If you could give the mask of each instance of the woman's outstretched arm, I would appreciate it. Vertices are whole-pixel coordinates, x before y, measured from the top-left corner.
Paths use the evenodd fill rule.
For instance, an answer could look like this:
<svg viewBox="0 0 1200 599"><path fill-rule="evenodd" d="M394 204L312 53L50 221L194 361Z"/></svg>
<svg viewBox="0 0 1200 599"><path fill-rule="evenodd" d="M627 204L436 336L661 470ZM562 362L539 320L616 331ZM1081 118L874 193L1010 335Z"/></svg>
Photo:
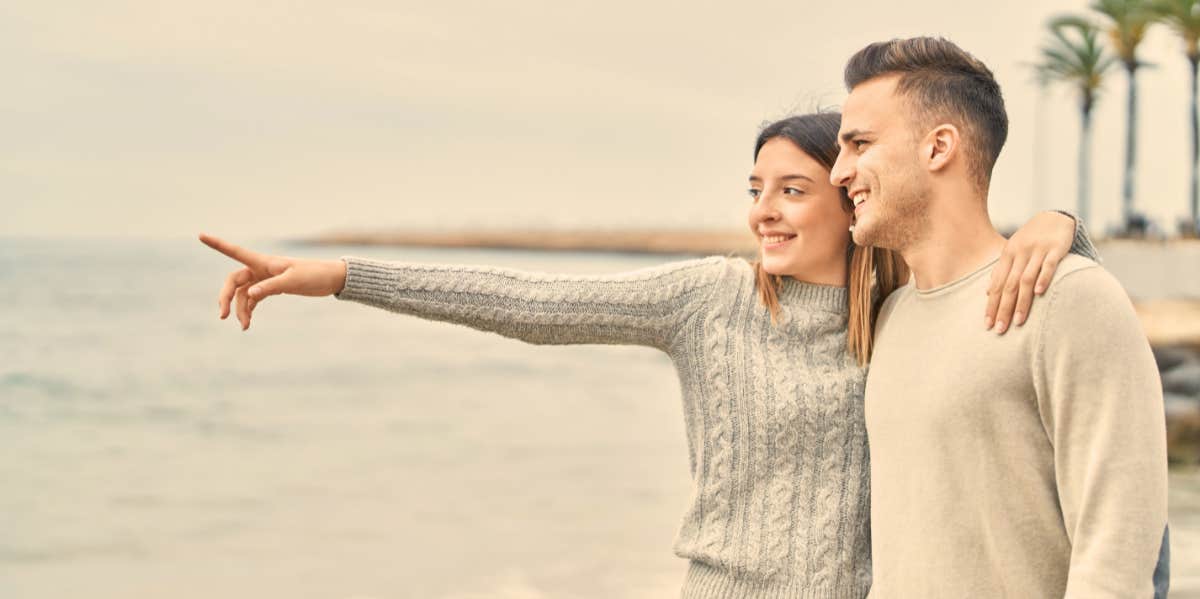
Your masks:
<svg viewBox="0 0 1200 599"><path fill-rule="evenodd" d="M327 295L425 319L452 322L530 342L544 344L592 343L635 344L666 348L689 316L701 308L726 270L726 258L716 257L678 262L614 275L556 275L493 267L417 264L348 257L337 260L310 260L263 255L203 234L201 241L246 265L228 276L219 298L223 319L229 312L230 303L236 300L239 320L246 329L256 304L270 295L289 294L316 296Z"/></svg>
<svg viewBox="0 0 1200 599"><path fill-rule="evenodd" d="M716 257L678 262L612 275L569 275L538 273L498 267L437 265L379 261L360 257L343 257L348 269L344 287L335 297L399 313L460 324L537 344L605 343L646 345L665 348L688 317L695 313L713 289L725 267L725 258Z"/></svg>

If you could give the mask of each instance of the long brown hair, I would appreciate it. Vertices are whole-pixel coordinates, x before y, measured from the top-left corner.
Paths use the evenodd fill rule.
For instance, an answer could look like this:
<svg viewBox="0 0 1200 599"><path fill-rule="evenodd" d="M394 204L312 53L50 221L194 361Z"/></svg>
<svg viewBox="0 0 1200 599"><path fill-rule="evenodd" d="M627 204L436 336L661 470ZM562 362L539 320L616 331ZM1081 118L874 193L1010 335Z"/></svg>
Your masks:
<svg viewBox="0 0 1200 599"><path fill-rule="evenodd" d="M847 252L849 299L848 350L854 354L859 365L864 366L869 362L872 350L874 322L883 299L893 291L907 282L909 275L907 267L898 253L887 249L859 246L850 241ZM835 112L823 112L786 118L769 124L763 128L756 140L754 154L755 161L762 147L770 140L779 137L787 139L827 169L832 170L838 155L837 137L841 115ZM775 321L780 310L778 295L784 277L770 274L763 270L761 259L754 262L756 285L760 299ZM853 204L843 187L839 192L845 211L853 213Z"/></svg>

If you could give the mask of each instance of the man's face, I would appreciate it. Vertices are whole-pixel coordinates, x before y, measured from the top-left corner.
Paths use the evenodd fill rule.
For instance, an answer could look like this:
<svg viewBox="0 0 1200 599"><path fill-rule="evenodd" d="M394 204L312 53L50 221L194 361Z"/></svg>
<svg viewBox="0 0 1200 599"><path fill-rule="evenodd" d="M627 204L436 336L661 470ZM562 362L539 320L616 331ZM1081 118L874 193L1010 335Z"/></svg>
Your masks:
<svg viewBox="0 0 1200 599"><path fill-rule="evenodd" d="M840 153L830 175L831 184L846 187L855 205L854 241L858 244L902 250L921 238L927 218L925 204L930 188L929 174L919 159L919 128L905 99L895 93L899 75L889 75L862 82L853 89L844 105L839 136Z"/></svg>

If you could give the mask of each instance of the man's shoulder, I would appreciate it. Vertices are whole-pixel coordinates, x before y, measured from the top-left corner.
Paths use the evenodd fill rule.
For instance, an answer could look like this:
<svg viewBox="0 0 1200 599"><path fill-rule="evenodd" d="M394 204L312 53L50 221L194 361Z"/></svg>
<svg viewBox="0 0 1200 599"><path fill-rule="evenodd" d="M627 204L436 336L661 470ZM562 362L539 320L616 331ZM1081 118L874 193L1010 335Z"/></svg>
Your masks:
<svg viewBox="0 0 1200 599"><path fill-rule="evenodd" d="M1056 304L1094 301L1107 298L1119 298L1128 303L1128 297L1123 287L1115 277L1096 262L1086 257L1075 254L1069 254L1062 259L1048 288L1046 295Z"/></svg>
<svg viewBox="0 0 1200 599"><path fill-rule="evenodd" d="M1077 326L1087 323L1090 328L1105 328L1111 325L1113 318L1136 320L1131 300L1120 282L1104 268L1092 260L1081 256L1072 254L1063 259L1045 294L1044 318L1046 326L1054 327L1055 322ZM1031 314L1036 314L1040 311L1035 307Z"/></svg>
<svg viewBox="0 0 1200 599"><path fill-rule="evenodd" d="M1078 273L1091 270L1100 271L1104 270L1098 263L1091 259L1078 254L1071 253L1061 259L1053 277L1051 283L1051 288L1057 283L1064 279L1071 277ZM1098 273L1092 273L1093 276Z"/></svg>

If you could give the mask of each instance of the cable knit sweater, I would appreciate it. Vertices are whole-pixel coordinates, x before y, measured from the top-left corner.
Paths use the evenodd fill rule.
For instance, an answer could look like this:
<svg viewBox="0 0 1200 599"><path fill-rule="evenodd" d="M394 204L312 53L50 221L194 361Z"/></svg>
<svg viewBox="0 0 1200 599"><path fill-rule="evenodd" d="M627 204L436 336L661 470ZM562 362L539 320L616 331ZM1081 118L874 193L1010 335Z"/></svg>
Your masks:
<svg viewBox="0 0 1200 599"><path fill-rule="evenodd" d="M561 276L487 267L423 265L344 257L347 267L346 287L335 297L426 319L448 321L538 344L639 344L661 349L673 359L681 383L693 492L673 543L676 555L691 560L682 590L683 599L832 599L865 597L870 587L869 468L863 406L866 373L847 351L848 289L810 284L787 278L779 294L782 315L775 325L757 296L752 266L743 260L718 257L679 262L612 276ZM1097 257L1081 226L1071 252Z"/></svg>
<svg viewBox="0 0 1200 599"><path fill-rule="evenodd" d="M606 343L646 345L664 350L673 360L681 382L693 485L692 498L673 541L676 554L692 561L682 591L685 598L864 598L870 583L868 462L862 403L865 374L846 350L847 289L787 280L780 294L782 317L775 326L757 297L752 268L745 260L718 257L680 262L613 276L566 276L530 273L498 268L407 264L346 257L348 278L338 298L434 320L450 321L539 344Z"/></svg>

